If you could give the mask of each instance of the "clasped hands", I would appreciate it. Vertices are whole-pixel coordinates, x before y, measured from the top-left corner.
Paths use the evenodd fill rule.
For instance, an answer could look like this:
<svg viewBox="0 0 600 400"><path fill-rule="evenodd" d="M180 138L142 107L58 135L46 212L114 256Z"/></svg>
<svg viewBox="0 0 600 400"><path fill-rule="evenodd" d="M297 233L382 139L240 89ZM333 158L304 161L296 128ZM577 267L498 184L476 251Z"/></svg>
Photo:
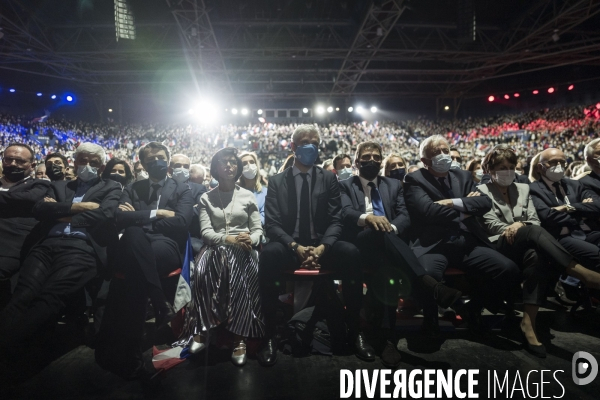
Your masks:
<svg viewBox="0 0 600 400"><path fill-rule="evenodd" d="M508 226L504 231L501 236L504 236L509 244L512 245L514 242L515 237L517 232L521 227L525 226L525 224L521 222L514 222L514 223Z"/></svg>
<svg viewBox="0 0 600 400"><path fill-rule="evenodd" d="M298 258L301 263L300 268L303 268L311 270L321 268L319 261L325 250L325 245L320 245L316 247L310 246L303 246L299 245L296 250L296 254Z"/></svg>
<svg viewBox="0 0 600 400"><path fill-rule="evenodd" d="M100 207L99 203L91 202L81 202L77 203L73 203L71 206L70 211L73 214L77 214L82 213L88 211L94 210ZM58 219L57 221L71 223L71 217L70 217L63 217ZM55 199L46 196L43 200L45 202L56 203Z"/></svg>
<svg viewBox="0 0 600 400"><path fill-rule="evenodd" d="M158 219L174 217L175 216L175 212L170 210L161 209L157 209L156 216ZM119 210L126 212L136 211L134 207L128 203L126 202L118 206Z"/></svg>
<svg viewBox="0 0 600 400"><path fill-rule="evenodd" d="M244 232L234 236L230 235L226 236L225 241L228 244L236 245L240 246L243 250L248 251L252 250L252 242L249 233L245 232Z"/></svg>

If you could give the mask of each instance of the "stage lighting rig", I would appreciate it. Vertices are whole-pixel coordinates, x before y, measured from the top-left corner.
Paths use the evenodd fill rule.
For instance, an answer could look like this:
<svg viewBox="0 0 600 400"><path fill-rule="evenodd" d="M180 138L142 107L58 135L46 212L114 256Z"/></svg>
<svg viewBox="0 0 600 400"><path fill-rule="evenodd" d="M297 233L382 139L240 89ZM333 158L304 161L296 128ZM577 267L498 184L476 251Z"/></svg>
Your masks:
<svg viewBox="0 0 600 400"><path fill-rule="evenodd" d="M132 11L130 6L127 0L114 0L115 17L115 21L116 39L118 43L119 38L124 39L130 39L132 40L136 38L135 23Z"/></svg>

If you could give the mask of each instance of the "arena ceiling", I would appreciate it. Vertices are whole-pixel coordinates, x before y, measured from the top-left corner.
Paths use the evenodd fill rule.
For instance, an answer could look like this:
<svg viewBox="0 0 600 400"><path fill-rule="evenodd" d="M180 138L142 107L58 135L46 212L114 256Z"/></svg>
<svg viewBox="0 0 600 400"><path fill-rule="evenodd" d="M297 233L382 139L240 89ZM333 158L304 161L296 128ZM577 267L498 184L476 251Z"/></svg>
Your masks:
<svg viewBox="0 0 600 400"><path fill-rule="evenodd" d="M0 74L4 80L76 85L83 93L104 96L152 96L174 87L194 87L201 92L248 99L397 97L416 98L460 98L481 95L515 76L525 83L552 74L571 79L558 71L577 65L580 80L597 77L600 70L600 0L457 0L453 1L405 0L129 0L135 18L136 40L116 39L113 2L88 0L3 0L1 9Z"/></svg>

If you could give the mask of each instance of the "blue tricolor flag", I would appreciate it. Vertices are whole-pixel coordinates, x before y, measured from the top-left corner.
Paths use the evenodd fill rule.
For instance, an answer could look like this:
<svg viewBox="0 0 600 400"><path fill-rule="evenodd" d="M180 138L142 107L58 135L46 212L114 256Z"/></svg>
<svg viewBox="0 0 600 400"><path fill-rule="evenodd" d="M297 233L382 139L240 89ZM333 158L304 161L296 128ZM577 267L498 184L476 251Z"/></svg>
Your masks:
<svg viewBox="0 0 600 400"><path fill-rule="evenodd" d="M194 259L193 252L189 235L188 238L184 261L177 288L174 301L174 307L177 312L188 304L191 300L191 295L190 272L193 267Z"/></svg>

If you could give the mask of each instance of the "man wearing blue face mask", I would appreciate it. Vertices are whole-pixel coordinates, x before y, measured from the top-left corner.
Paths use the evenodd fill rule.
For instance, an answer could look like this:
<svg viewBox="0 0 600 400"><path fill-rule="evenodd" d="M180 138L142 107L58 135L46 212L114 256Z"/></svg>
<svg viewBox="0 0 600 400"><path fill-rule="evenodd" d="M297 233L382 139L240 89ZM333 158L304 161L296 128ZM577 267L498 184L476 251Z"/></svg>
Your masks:
<svg viewBox="0 0 600 400"><path fill-rule="evenodd" d="M493 207L490 198L482 195L477 189L470 172L450 169L452 160L448 143L441 135L434 135L424 140L420 146L420 157L425 167L406 176L404 190L407 207L411 218L413 244L412 248L420 263L432 277L441 282L447 266L459 268L478 278L483 283L477 286L473 298L468 304L464 315L469 321L469 327L479 333L484 327L479 316L484 305L490 311L497 312L519 281L519 270L516 264L496 251L488 239L487 234L473 216L481 217ZM430 300L424 306L424 333L436 336L439 330L437 306Z"/></svg>
<svg viewBox="0 0 600 400"><path fill-rule="evenodd" d="M348 321L357 357L371 362L375 359L373 350L359 330L359 312L362 300L362 275L359 251L353 244L339 240L342 232L342 209L339 184L334 174L314 165L318 157L319 134L315 125L299 125L292 136L292 149L296 155L293 166L270 178L265 204L265 230L270 242L264 246L260 256L259 271L259 282L267 333L266 343L256 355L260 365L267 366L275 364L277 359L277 345L275 341L275 318L278 293L278 283L281 278L280 272L287 269L325 269L335 271L344 281L343 293L348 315Z"/></svg>

